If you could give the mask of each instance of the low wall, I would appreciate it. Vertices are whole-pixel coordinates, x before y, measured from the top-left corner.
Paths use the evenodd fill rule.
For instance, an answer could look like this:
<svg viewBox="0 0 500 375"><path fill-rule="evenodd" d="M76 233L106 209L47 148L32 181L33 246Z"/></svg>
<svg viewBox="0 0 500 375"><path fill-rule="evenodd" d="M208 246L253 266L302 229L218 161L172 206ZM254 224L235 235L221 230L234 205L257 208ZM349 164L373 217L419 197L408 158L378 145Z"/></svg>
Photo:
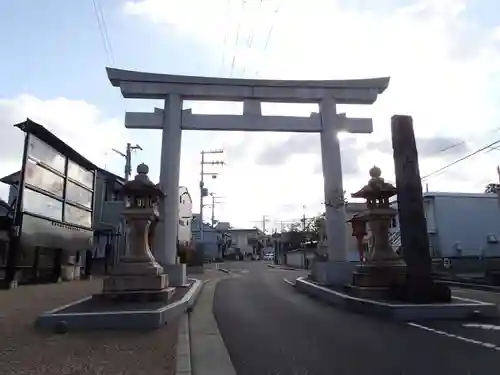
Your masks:
<svg viewBox="0 0 500 375"><path fill-rule="evenodd" d="M314 259L314 254L306 251L298 250L286 253L286 265L297 268L310 269L312 262L313 257Z"/></svg>

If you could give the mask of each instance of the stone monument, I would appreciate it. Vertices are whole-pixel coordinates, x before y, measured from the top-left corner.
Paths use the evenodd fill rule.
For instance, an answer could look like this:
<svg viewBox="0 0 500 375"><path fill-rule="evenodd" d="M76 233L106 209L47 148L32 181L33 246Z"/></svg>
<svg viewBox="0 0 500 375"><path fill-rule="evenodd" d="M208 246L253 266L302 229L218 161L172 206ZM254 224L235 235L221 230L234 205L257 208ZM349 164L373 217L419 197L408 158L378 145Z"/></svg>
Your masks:
<svg viewBox="0 0 500 375"><path fill-rule="evenodd" d="M423 193L419 168L418 155L411 116L396 115L391 118L391 126L393 153L395 169L401 241L405 261L407 265L407 284L404 291L401 291L401 298L416 303L447 302L451 300L451 293L449 288L441 284L434 283L432 277L432 263L425 215L423 205Z"/></svg>
<svg viewBox="0 0 500 375"><path fill-rule="evenodd" d="M393 251L389 241L389 225L392 218L398 214L396 210L390 207L389 199L396 194L396 187L382 179L380 168L374 166L369 172L371 177L367 185L351 196L355 198L366 198L366 211L358 215L357 220L368 222L372 238L371 245L364 258L364 262L357 266L353 276L351 289L354 294L377 298L389 298L395 285L403 285L406 280L406 265L403 259Z"/></svg>
<svg viewBox="0 0 500 375"><path fill-rule="evenodd" d="M168 300L174 292L174 288L169 287L168 275L164 273L163 267L155 259L150 248L150 237L149 233L152 223L156 222L159 215L158 210L158 203L164 195L160 188L150 181L148 175L149 169L147 165L141 163L137 168L137 174L134 180L125 183L120 192L125 200L125 208L123 214L126 220L128 237L125 257L121 258L119 263L110 276L103 280L103 289L101 297L131 301L136 300L146 301L151 300Z"/></svg>

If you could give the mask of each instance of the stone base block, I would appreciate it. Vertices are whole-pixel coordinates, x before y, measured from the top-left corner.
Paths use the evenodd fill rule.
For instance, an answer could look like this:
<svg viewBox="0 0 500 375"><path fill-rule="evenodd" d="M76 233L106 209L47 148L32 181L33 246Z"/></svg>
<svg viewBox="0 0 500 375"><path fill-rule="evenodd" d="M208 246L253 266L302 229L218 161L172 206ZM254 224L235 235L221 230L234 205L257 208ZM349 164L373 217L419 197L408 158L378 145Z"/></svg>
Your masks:
<svg viewBox="0 0 500 375"><path fill-rule="evenodd" d="M349 295L360 298L364 298L376 300L385 300L391 298L391 289L387 287L363 287L348 285L344 288Z"/></svg>
<svg viewBox="0 0 500 375"><path fill-rule="evenodd" d="M322 262L314 261L311 268L311 278L320 284L331 286L343 286L351 283L353 278L353 273L360 262L341 262L343 261L335 262Z"/></svg>
<svg viewBox="0 0 500 375"><path fill-rule="evenodd" d="M101 294L95 295L92 297L99 299L134 303L135 302L153 302L162 301L167 302L172 297L175 292L175 288L171 287L158 290L149 290L127 291L105 291Z"/></svg>
<svg viewBox="0 0 500 375"><path fill-rule="evenodd" d="M109 296L98 295L85 298L43 313L37 317L35 324L38 329L49 330L58 330L62 327L69 331L82 330L104 330L108 329L121 330L146 330L157 329L172 321L193 308L204 284L201 280L190 279L189 288L177 288L175 297L167 302L127 302L115 303L105 299ZM142 295L148 295L144 291Z"/></svg>
<svg viewBox="0 0 500 375"><path fill-rule="evenodd" d="M187 279L186 264L177 264L173 265L163 265L164 272L168 274L169 280L169 285L176 287L182 286L186 286L188 283Z"/></svg>
<svg viewBox="0 0 500 375"><path fill-rule="evenodd" d="M380 288L390 287L394 285L404 284L406 281L406 265L402 264L388 263L383 263L379 264L375 263L376 264L361 264L356 267L356 270L353 274L353 280L352 284L359 287Z"/></svg>
<svg viewBox="0 0 500 375"><path fill-rule="evenodd" d="M159 275L164 273L163 267L157 263L149 260L140 259L126 258L127 259L120 260L120 262L113 270L112 275Z"/></svg>
<svg viewBox="0 0 500 375"><path fill-rule="evenodd" d="M150 291L163 290L169 286L169 277L165 274L160 275L151 275L139 276L135 275L113 276L103 279L103 292L106 293L125 292L132 291Z"/></svg>

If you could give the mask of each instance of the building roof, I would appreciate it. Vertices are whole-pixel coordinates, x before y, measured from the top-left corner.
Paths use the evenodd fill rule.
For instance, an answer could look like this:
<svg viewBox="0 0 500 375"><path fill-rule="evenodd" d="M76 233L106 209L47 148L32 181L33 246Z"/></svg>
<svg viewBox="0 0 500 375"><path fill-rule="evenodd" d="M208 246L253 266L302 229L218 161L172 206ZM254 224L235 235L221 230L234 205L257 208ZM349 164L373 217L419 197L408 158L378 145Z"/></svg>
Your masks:
<svg viewBox="0 0 500 375"><path fill-rule="evenodd" d="M243 233L248 232L252 233L254 232L259 233L263 233L260 229L256 228L251 228L247 229L243 228L240 229L236 228L231 228L227 231L230 232L238 232Z"/></svg>
<svg viewBox="0 0 500 375"><path fill-rule="evenodd" d="M434 197L438 197L459 198L490 198L498 199L498 198L497 194L491 193L471 193L451 192L425 192L423 195L424 198L429 197L429 198Z"/></svg>
<svg viewBox="0 0 500 375"><path fill-rule="evenodd" d="M122 185L126 182L124 177L119 176L113 173L101 168L98 168L98 172L106 176L108 180L113 180Z"/></svg>
<svg viewBox="0 0 500 375"><path fill-rule="evenodd" d="M14 125L16 127L27 133L31 133L41 140L46 143L57 151L66 156L76 163L89 170L93 170L98 169L98 167L67 144L44 127L28 118L25 121Z"/></svg>
<svg viewBox="0 0 500 375"><path fill-rule="evenodd" d="M20 171L17 171L1 178L0 181L1 182L6 184L11 185L18 183L20 175Z"/></svg>

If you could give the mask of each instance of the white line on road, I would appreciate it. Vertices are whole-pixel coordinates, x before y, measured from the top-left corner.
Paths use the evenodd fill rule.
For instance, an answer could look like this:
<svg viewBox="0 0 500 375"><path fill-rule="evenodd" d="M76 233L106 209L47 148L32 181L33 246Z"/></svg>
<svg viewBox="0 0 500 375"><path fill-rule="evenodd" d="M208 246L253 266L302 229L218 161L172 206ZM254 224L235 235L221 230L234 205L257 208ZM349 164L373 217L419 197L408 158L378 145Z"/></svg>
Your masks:
<svg viewBox="0 0 500 375"><path fill-rule="evenodd" d="M471 328L478 328L486 330L500 331L500 327L499 325L485 324L469 323L463 324L464 327Z"/></svg>
<svg viewBox="0 0 500 375"><path fill-rule="evenodd" d="M407 323L408 325L430 332L443 336L457 339L458 340L466 342L480 346L492 349L496 351L500 351L500 347L494 344L468 338L460 336L450 333L432 328L415 323Z"/></svg>

